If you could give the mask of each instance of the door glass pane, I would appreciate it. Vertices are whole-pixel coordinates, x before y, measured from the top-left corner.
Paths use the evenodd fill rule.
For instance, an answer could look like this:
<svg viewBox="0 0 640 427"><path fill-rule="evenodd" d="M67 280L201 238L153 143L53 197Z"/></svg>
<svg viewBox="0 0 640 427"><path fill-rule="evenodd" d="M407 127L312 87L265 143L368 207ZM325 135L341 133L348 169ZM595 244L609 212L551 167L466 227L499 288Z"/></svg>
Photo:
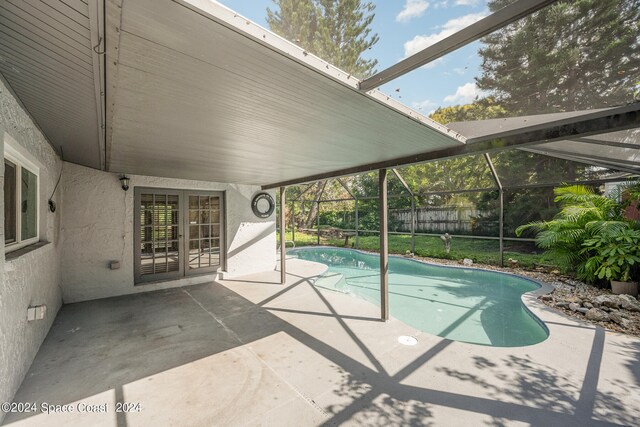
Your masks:
<svg viewBox="0 0 640 427"><path fill-rule="evenodd" d="M189 245L188 264L189 268L199 268L199 240L190 240Z"/></svg>
<svg viewBox="0 0 640 427"><path fill-rule="evenodd" d="M199 200L198 196L189 196L189 208L192 209L198 209L199 204L198 200Z"/></svg>
<svg viewBox="0 0 640 427"><path fill-rule="evenodd" d="M173 272L179 272L180 268L179 213L179 196L163 194L140 194L140 242L141 257L140 274L145 275L159 274Z"/></svg>
<svg viewBox="0 0 640 427"><path fill-rule="evenodd" d="M140 269L141 275L153 274L154 265L154 249L152 243L141 243L141 267Z"/></svg>
<svg viewBox="0 0 640 427"><path fill-rule="evenodd" d="M220 265L219 246L219 238L211 240L211 236L220 237L220 198L217 196L202 196L190 196L189 220L190 228L189 234L190 244L190 253L188 265L190 269L214 267ZM212 256L212 249L213 247L216 254Z"/></svg>
<svg viewBox="0 0 640 427"><path fill-rule="evenodd" d="M153 194L142 194L141 197L141 209L152 209L153 203Z"/></svg>
<svg viewBox="0 0 640 427"><path fill-rule="evenodd" d="M172 215L172 218L171 216L172 221L171 223L176 226L179 225L180 216L178 210L173 210L171 211Z"/></svg>
<svg viewBox="0 0 640 427"><path fill-rule="evenodd" d="M211 265L216 266L216 265L220 265L220 254L218 249L216 248L212 248L210 257L211 261Z"/></svg>
<svg viewBox="0 0 640 427"><path fill-rule="evenodd" d="M153 224L153 220L152 209L144 209L146 210L141 210L140 216L141 224L142 225L151 225Z"/></svg>
<svg viewBox="0 0 640 427"><path fill-rule="evenodd" d="M220 266L220 242L221 230L220 207L220 197L211 197L210 234L211 238L210 259L211 266Z"/></svg>
<svg viewBox="0 0 640 427"><path fill-rule="evenodd" d="M161 241L165 240L166 232L166 228L163 226L157 226L153 228L153 241L157 242L163 240Z"/></svg>
<svg viewBox="0 0 640 427"><path fill-rule="evenodd" d="M153 224L158 225L166 224L167 220L166 215L166 195L161 195L155 194L155 202L153 212Z"/></svg>
<svg viewBox="0 0 640 427"><path fill-rule="evenodd" d="M179 238L179 226L177 225L173 226L169 226L168 229L168 239L171 240L178 240Z"/></svg>
<svg viewBox="0 0 640 427"><path fill-rule="evenodd" d="M4 192L4 216L5 220L4 224L5 244L16 242L16 168L14 164L6 160L5 161Z"/></svg>
<svg viewBox="0 0 640 427"><path fill-rule="evenodd" d="M177 195L168 195L168 208L171 210L177 211L179 208L179 196Z"/></svg>
<svg viewBox="0 0 640 427"><path fill-rule="evenodd" d="M211 259L210 261L211 247L211 241L208 239L202 242L202 252L204 256L204 260L205 260L207 266L212 266Z"/></svg>
<svg viewBox="0 0 640 427"><path fill-rule="evenodd" d="M23 167L22 169L21 186L21 239L24 240L36 237L37 235L37 176Z"/></svg>
<svg viewBox="0 0 640 427"><path fill-rule="evenodd" d="M168 272L179 271L179 242L175 241L170 243L169 249L167 254L168 260L167 259L168 267Z"/></svg>
<svg viewBox="0 0 640 427"><path fill-rule="evenodd" d="M156 252L155 261L155 273L163 273L167 272L167 258L165 252Z"/></svg>
<svg viewBox="0 0 640 427"><path fill-rule="evenodd" d="M142 226L140 232L140 241L143 242L152 242L153 238L152 227L150 227Z"/></svg>
<svg viewBox="0 0 640 427"><path fill-rule="evenodd" d="M220 222L220 212L217 210L212 210L210 215L211 221L212 223L216 224Z"/></svg>
<svg viewBox="0 0 640 427"><path fill-rule="evenodd" d="M199 228L196 224L196 226L191 225L189 228L189 238L192 239L198 239L199 237Z"/></svg>

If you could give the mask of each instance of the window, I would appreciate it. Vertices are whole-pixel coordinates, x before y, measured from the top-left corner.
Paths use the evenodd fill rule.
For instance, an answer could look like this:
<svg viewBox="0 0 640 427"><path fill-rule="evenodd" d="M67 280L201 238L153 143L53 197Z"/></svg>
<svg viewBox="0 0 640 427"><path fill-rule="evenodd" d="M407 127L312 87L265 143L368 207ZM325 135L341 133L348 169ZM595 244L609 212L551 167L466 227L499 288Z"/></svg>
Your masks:
<svg viewBox="0 0 640 427"><path fill-rule="evenodd" d="M38 226L39 206L39 168L16 148L16 144L8 144L5 138L4 164L5 168L4 179L4 218L5 246L8 252L38 242L39 238Z"/></svg>

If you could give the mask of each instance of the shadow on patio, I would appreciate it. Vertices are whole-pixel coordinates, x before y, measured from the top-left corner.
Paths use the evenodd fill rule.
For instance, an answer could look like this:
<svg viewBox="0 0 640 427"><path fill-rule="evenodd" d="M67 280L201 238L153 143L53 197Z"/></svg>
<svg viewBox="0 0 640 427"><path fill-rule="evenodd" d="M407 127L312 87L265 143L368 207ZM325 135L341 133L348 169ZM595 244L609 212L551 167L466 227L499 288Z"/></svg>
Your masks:
<svg viewBox="0 0 640 427"><path fill-rule="evenodd" d="M615 387L598 391L606 332L584 327L581 334L592 337L570 354L562 354L563 349L557 346L558 358L576 358L568 363L553 363L553 358L536 355L549 352L549 344L507 350L463 344L416 332L395 319L385 324L377 321L378 307L346 295L319 290L312 285L313 275L304 262L294 261L286 286L272 284L270 274L242 279L93 301L64 306L16 397L15 402L46 402L50 404L110 403L109 414L8 414L5 425L63 425L73 422L119 426L159 424L202 425L245 425L249 424L292 425L339 425L345 423L373 425L483 424L504 426L516 421L536 425L609 425L603 420L624 425L634 423L638 408L629 407L614 393ZM115 401L141 403L141 412L113 413ZM635 381L622 380L628 392L638 392L637 366L627 361ZM414 348L397 344L398 335L418 335L420 343ZM561 323L555 327L568 329L571 325ZM608 408L604 418L598 408ZM632 350L637 353L640 347L636 342Z"/></svg>

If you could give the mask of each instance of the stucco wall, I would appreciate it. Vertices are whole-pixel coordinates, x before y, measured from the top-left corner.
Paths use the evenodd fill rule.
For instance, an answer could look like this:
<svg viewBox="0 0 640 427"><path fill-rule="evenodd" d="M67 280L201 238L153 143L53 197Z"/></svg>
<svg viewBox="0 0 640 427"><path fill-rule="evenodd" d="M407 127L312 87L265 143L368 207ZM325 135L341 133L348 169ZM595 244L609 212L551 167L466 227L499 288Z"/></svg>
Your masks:
<svg viewBox="0 0 640 427"><path fill-rule="evenodd" d="M0 244L0 402L10 401L17 390L51 325L61 304L59 256L60 248L60 212L50 213L47 208L47 201L59 176L62 162L41 133L13 96L4 80L0 77L0 147L4 152L4 142L6 133L21 146L40 167L40 220L39 224L40 240L50 243L9 261L5 260L5 246ZM47 304L47 314L44 320L27 322L27 306ZM59 200L61 193L59 188L54 199ZM4 161L0 167L4 181ZM2 206L0 213L4 224L4 210ZM4 241L4 226L0 230ZM4 204L4 197L1 197L0 204ZM4 417L0 411L0 421ZM0 192L4 191L1 184Z"/></svg>
<svg viewBox="0 0 640 427"><path fill-rule="evenodd" d="M88 168L65 162L61 185L64 193L62 221L62 278L64 303L74 302L209 281L213 279L213 275L194 277L157 284L134 285L133 224L134 186L163 188L226 191L227 250L228 254L226 277L274 269L276 263L275 238L275 215L266 219L259 219L253 215L250 205L252 197L260 188L252 186L130 175L130 190L122 191L118 175ZM109 261L120 261L121 267L116 270L109 270Z"/></svg>

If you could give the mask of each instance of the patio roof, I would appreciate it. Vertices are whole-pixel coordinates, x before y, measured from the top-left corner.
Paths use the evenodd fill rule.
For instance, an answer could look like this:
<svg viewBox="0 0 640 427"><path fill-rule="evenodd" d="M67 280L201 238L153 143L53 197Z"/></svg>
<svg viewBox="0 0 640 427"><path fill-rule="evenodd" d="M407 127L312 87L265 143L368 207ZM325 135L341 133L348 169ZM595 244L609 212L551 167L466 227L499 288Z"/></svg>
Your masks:
<svg viewBox="0 0 640 427"><path fill-rule="evenodd" d="M583 134L553 141L519 148L523 150L626 172L640 174L640 128L635 128L611 132L597 133L588 136ZM637 110L639 103L623 107L571 112L544 114L530 116L449 123L448 127L465 135L470 143L504 138L525 131L534 131L546 128L552 125L561 126L574 123L578 120L585 120L594 121L610 115L613 111Z"/></svg>
<svg viewBox="0 0 640 427"><path fill-rule="evenodd" d="M473 126L457 132L439 124L376 90L362 91L359 80L215 2L207 0L105 0L81 10L56 1L28 2L9 1L0 8L0 18L6 23L0 43L0 71L53 145L64 148L65 160L111 172L263 185L269 188L442 158L557 141L570 136L582 137L613 129L617 130L640 126L640 104L605 110L567 114L561 123L543 116L535 130L515 119L511 134L497 138L473 139ZM637 157L629 157L606 164L636 171ZM568 155L555 144L530 148L560 157ZM469 41L482 32L470 31Z"/></svg>
<svg viewBox="0 0 640 427"><path fill-rule="evenodd" d="M139 174L255 184L277 182L383 160L390 155L407 155L461 145L464 139L427 118L377 93L365 94L358 90L356 79L220 5L209 1L173 1L137 0L123 2L119 19L108 12L107 31L107 54L117 55L117 65L107 67L108 95L107 164L109 170Z"/></svg>
<svg viewBox="0 0 640 427"><path fill-rule="evenodd" d="M0 5L0 72L9 83L12 90L48 139L56 149L63 148L65 160L99 169L104 168L104 97L104 60L100 54L105 48L100 34L104 33L102 10L98 1L79 2L5 0Z"/></svg>

